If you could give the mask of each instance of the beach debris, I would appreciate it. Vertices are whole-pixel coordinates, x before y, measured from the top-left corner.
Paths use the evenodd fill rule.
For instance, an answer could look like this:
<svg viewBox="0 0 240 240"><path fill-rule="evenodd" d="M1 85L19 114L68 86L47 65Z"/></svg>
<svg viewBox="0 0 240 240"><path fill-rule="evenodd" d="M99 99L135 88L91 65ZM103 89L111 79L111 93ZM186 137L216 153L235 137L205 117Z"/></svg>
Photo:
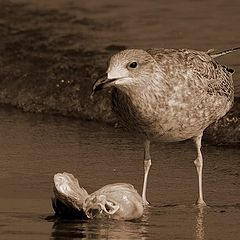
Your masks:
<svg viewBox="0 0 240 240"><path fill-rule="evenodd" d="M109 184L90 194L86 190L80 186L78 181L72 174L64 172L65 173L58 173L54 175L54 186L53 188L54 196L52 199L52 203L56 216L63 217L67 217L85 219L101 218L105 218L119 220L131 220L140 218L143 214L143 204L142 199L135 188L131 184L121 183Z"/></svg>

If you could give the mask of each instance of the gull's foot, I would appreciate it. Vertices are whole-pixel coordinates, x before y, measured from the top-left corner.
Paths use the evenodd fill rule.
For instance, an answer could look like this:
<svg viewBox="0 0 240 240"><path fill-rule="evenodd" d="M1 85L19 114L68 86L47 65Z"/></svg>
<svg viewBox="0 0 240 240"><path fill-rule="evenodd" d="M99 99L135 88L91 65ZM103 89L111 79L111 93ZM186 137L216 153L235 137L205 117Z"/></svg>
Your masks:
<svg viewBox="0 0 240 240"><path fill-rule="evenodd" d="M200 207L205 207L208 205L203 201L205 200L199 199L198 199L196 203L197 206Z"/></svg>
<svg viewBox="0 0 240 240"><path fill-rule="evenodd" d="M143 206L146 207L150 207L151 205L147 200L143 200Z"/></svg>

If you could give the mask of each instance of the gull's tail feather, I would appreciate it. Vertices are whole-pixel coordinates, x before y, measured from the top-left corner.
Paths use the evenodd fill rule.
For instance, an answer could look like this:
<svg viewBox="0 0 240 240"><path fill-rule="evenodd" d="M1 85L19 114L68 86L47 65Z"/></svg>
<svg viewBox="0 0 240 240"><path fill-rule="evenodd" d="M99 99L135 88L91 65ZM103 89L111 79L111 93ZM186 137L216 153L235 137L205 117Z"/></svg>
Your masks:
<svg viewBox="0 0 240 240"><path fill-rule="evenodd" d="M211 49L206 52L213 58L215 58L228 54L238 50L240 50L240 47L236 47L234 48L233 48L220 52L214 54L212 53L214 50L215 49Z"/></svg>

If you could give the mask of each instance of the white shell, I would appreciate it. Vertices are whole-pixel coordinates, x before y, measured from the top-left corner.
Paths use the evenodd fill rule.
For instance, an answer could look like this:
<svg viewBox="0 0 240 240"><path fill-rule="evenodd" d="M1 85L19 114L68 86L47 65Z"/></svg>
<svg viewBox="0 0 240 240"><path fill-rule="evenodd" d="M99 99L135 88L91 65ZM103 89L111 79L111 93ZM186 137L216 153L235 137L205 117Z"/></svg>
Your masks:
<svg viewBox="0 0 240 240"><path fill-rule="evenodd" d="M64 203L69 207L76 208L74 209L81 210L83 207L83 203L86 198L88 195L87 191L83 188L80 187L77 179L71 174L65 172L63 173L58 173L54 175L54 185L55 183L54 191L55 197L63 203Z"/></svg>
<svg viewBox="0 0 240 240"><path fill-rule="evenodd" d="M84 211L88 217L95 217L91 215L93 211L97 212L97 209L100 214L107 215L109 218L121 220L119 219L127 220L136 219L141 217L143 213L143 208L142 199L132 185L123 183L118 183L114 184L110 184L105 186L88 196L85 200L83 206Z"/></svg>
<svg viewBox="0 0 240 240"><path fill-rule="evenodd" d="M68 208L72 208L74 210L84 211L84 212L88 218L97 218L106 217L111 219L124 220L131 220L139 218L143 215L143 209L142 198L137 192L132 185L124 183L109 184L89 195L85 189L80 187L77 179L71 174L63 172L65 173L59 173L54 176L54 182L55 186L54 189L55 199L59 200L62 203Z"/></svg>

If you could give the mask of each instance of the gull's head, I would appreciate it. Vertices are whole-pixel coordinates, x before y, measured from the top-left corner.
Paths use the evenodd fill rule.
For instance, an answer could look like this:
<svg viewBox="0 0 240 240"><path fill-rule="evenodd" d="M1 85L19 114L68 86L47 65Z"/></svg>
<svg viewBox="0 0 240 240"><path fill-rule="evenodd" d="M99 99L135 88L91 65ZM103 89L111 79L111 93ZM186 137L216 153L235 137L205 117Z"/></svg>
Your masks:
<svg viewBox="0 0 240 240"><path fill-rule="evenodd" d="M97 91L107 87L114 86L118 88L128 88L132 86L143 85L148 82L148 81L152 76L156 70L157 64L153 57L147 52L143 50L139 49L128 49L130 50L125 50L118 53L112 56L109 62L108 68L105 76L96 81L93 86L92 91L92 95Z"/></svg>

